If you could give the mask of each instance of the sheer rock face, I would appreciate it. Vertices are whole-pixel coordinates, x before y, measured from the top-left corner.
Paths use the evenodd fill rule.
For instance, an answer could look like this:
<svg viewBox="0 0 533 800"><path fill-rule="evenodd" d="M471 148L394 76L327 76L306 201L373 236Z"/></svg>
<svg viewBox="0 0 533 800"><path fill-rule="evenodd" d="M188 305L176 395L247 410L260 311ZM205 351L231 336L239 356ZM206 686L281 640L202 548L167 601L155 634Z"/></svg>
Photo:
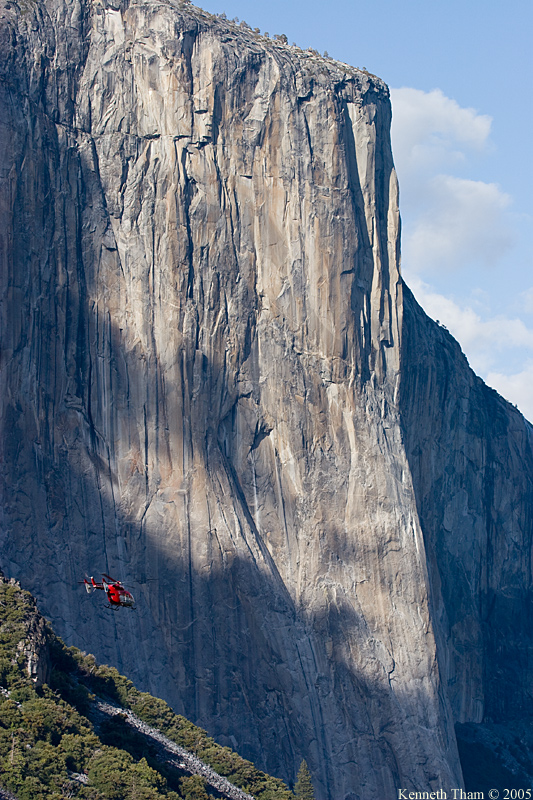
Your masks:
<svg viewBox="0 0 533 800"><path fill-rule="evenodd" d="M425 540L432 597L432 616L439 642L439 665L458 722L500 722L533 716L533 696L531 691L533 642L531 561L533 541L533 428L522 415L472 373L455 340L443 328L431 323L404 286L404 315L400 402L405 445Z"/></svg>
<svg viewBox="0 0 533 800"><path fill-rule="evenodd" d="M490 423L484 388L446 337L406 295L398 272L399 212L389 136L390 108L386 86L371 75L260 37L185 5L32 1L3 5L0 57L0 173L2 494L1 565L37 595L60 635L117 667L267 770L291 781L305 756L320 800L396 797L397 789L431 790L462 785L453 720L478 720L501 699L501 715L509 712L500 667L490 667L491 648L501 647L490 621L506 626L505 609L523 609L530 580L531 501L505 509L531 493L530 448L532 428L499 399L491 400L500 423ZM117 573L136 595L138 611L113 614L75 587L84 571ZM511 637L522 655L513 675L517 696L530 677L525 620L515 620Z"/></svg>

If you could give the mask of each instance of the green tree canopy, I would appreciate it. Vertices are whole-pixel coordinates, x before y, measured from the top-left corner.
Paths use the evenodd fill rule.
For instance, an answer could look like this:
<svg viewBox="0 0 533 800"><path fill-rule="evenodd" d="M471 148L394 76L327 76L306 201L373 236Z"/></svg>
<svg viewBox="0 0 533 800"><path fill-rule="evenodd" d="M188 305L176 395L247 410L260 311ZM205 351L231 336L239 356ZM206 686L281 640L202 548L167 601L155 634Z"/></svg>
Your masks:
<svg viewBox="0 0 533 800"><path fill-rule="evenodd" d="M314 790L311 778L307 764L305 760L302 760L297 777L294 794L297 800L315 800Z"/></svg>

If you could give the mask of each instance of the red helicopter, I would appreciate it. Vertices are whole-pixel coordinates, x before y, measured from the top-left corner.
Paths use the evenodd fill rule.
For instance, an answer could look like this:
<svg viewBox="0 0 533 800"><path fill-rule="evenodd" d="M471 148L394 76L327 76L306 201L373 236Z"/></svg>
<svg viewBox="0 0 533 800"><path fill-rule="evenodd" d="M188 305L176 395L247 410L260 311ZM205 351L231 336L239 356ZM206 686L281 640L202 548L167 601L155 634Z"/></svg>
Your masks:
<svg viewBox="0 0 533 800"><path fill-rule="evenodd" d="M102 573L102 583L96 582L93 577L85 576L83 583L88 593L92 593L96 589L100 589L106 592L107 598L109 602L108 608L115 610L119 607L125 607L133 609L135 606L135 601L133 595L127 590L123 586L121 582L112 578L108 575Z"/></svg>

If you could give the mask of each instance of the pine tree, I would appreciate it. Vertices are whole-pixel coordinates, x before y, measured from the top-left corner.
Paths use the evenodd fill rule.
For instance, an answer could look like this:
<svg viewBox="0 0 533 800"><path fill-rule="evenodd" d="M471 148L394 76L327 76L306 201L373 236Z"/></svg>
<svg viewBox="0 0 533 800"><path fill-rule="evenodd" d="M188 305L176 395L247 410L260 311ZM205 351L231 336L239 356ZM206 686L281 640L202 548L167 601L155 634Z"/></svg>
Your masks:
<svg viewBox="0 0 533 800"><path fill-rule="evenodd" d="M306 760L302 760L298 774L294 792L296 800L315 800L314 790Z"/></svg>

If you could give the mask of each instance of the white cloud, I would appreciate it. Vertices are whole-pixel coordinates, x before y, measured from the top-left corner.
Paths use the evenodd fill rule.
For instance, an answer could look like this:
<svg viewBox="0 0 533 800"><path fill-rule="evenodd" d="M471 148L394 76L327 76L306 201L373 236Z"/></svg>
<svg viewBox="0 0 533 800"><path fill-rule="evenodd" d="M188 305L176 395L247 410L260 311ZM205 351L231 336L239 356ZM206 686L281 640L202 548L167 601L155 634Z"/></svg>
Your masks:
<svg viewBox="0 0 533 800"><path fill-rule="evenodd" d="M435 291L420 279L415 278L409 283L418 301L432 318L445 325L453 336L459 341L472 367L489 384L511 402L517 405L528 418L533 420L533 394L531 390L533 383L533 329L528 328L521 319L495 315L484 319L468 304L461 305L454 300ZM501 362L501 356L507 352L521 352L528 365L525 370L512 374L505 374L495 366Z"/></svg>
<svg viewBox="0 0 533 800"><path fill-rule="evenodd" d="M512 199L495 184L443 175L437 175L427 181L424 191L419 195L424 204L411 227L407 229L403 245L404 263L411 270L420 272L438 269L452 270L474 265L494 266L513 245L514 239L507 211Z"/></svg>
<svg viewBox="0 0 533 800"><path fill-rule="evenodd" d="M518 373L510 375L506 375L498 372L489 372L485 379L488 384L508 400L516 405L526 417L529 421L533 421L533 398L531 388L533 385L533 361L530 361L522 371Z"/></svg>
<svg viewBox="0 0 533 800"><path fill-rule="evenodd" d="M518 317L511 318L500 314L484 319L469 305L460 305L456 301L436 292L420 279L415 278L409 282L417 300L429 316L445 325L464 350L474 370L484 377L494 373L494 367L501 354L506 351L519 349L533 353L533 331Z"/></svg>
<svg viewBox="0 0 533 800"><path fill-rule="evenodd" d="M522 305L523 310L527 313L533 313L533 287L521 293Z"/></svg>
<svg viewBox="0 0 533 800"><path fill-rule="evenodd" d="M402 215L404 226L402 257L405 274L426 274L437 270L441 273L473 266L490 267L496 266L514 245L515 236L510 209L512 198L503 192L497 184L456 176L457 171L467 171L472 155L489 152L492 117L480 114L474 108L463 108L437 88L429 92L410 88L391 89L393 111L392 134L393 151L399 177Z"/></svg>
<svg viewBox="0 0 533 800"><path fill-rule="evenodd" d="M396 164L401 179L406 177L409 173L429 170L440 171L447 166L465 160L465 151L482 151L488 148L492 117L480 114L473 108L463 108L454 100L445 96L441 90L437 89L427 92L411 88L390 89L393 109L392 130L393 150Z"/></svg>
<svg viewBox="0 0 533 800"><path fill-rule="evenodd" d="M511 211L512 198L495 183L477 179L483 155L493 157L490 135L492 119L471 108L464 108L437 89L427 92L409 88L391 90L393 110L392 135L393 152L398 172L403 225L402 257L403 273L419 301L430 316L441 321L460 343L473 369L533 420L533 330L510 309L533 314L533 288L527 289L517 296L502 298L502 273L509 270L514 261L510 250L516 245L517 217ZM438 284L438 291L428 285L428 280ZM496 308L503 313L494 313L491 308Z"/></svg>

